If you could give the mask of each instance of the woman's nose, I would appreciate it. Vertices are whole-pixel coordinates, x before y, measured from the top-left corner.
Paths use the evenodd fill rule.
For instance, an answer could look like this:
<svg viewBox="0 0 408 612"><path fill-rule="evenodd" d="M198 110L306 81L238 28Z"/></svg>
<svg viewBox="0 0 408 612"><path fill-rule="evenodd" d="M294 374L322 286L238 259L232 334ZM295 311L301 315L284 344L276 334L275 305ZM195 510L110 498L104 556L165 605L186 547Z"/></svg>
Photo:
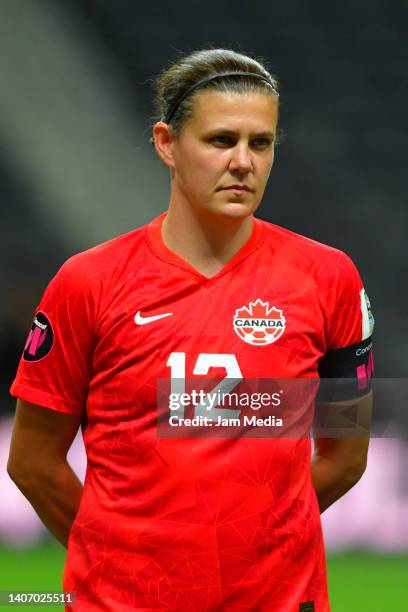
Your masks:
<svg viewBox="0 0 408 612"><path fill-rule="evenodd" d="M237 172L246 173L252 170L252 164L251 153L249 149L247 144L243 143L242 144L238 144L231 150L230 170Z"/></svg>

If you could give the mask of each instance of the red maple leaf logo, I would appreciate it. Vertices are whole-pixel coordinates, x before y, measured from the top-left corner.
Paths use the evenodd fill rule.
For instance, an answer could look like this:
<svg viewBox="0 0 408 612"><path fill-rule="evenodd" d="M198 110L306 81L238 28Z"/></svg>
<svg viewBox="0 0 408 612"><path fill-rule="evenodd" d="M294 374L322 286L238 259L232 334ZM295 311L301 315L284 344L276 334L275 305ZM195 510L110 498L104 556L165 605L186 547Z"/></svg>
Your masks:
<svg viewBox="0 0 408 612"><path fill-rule="evenodd" d="M237 310L235 315L237 318L241 318L270 319L282 319L282 312L274 307L270 308L268 302L262 302L262 300L258 298L255 302L250 302L248 306L243 307Z"/></svg>

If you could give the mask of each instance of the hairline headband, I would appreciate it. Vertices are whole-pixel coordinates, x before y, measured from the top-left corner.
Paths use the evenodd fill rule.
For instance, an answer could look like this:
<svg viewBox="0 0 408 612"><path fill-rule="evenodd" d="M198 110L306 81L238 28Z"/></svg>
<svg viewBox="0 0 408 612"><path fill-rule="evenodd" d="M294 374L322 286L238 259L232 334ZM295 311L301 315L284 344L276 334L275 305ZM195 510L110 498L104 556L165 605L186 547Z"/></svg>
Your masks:
<svg viewBox="0 0 408 612"><path fill-rule="evenodd" d="M168 111L164 119L165 123L169 124L181 103L188 95L201 86L213 80L225 77L234 76L241 76L254 78L258 80L262 80L270 86L276 96L278 96L278 92L272 82L266 77L256 73L241 71L231 71L229 72L222 72L208 76L196 82L182 94L179 97L173 104Z"/></svg>

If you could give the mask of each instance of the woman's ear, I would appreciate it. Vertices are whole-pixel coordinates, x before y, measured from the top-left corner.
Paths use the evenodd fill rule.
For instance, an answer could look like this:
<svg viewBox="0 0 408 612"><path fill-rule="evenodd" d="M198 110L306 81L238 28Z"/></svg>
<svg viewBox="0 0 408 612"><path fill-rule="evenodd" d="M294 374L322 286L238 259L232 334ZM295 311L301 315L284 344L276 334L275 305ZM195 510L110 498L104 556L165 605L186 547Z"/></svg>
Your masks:
<svg viewBox="0 0 408 612"><path fill-rule="evenodd" d="M170 126L162 121L158 121L153 128L153 143L157 153L161 160L170 168L174 168L173 149L174 134Z"/></svg>

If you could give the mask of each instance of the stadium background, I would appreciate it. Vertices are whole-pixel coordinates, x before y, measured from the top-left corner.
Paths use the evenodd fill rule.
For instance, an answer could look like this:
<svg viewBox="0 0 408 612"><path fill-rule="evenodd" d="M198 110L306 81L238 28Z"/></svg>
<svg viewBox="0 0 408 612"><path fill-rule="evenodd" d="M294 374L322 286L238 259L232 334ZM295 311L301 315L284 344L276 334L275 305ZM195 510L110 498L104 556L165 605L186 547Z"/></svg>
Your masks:
<svg viewBox="0 0 408 612"><path fill-rule="evenodd" d="M32 510L8 479L5 468L14 402L6 395L35 307L45 286L65 257L147 222L167 206L168 178L148 142L152 120L151 80L177 53L208 45L230 47L264 57L281 82L281 125L287 137L278 151L271 179L260 213L262 217L346 251L354 259L362 275L376 315L376 376L403 379L407 371L407 272L406 135L403 128L407 105L407 46L408 4L398 0L344 1L338 4L292 0L280 4L263 0L241 5L221 0L137 3L133 0L2 0L0 6L0 196L1 206L0 399L0 590L59 590L64 550L47 536ZM358 486L324 514L324 528L329 557L329 580L334 612L399 612L408 609L408 492L406 415L394 420L394 435L371 443L368 469ZM79 440L72 451L73 465L83 474L83 454Z"/></svg>

